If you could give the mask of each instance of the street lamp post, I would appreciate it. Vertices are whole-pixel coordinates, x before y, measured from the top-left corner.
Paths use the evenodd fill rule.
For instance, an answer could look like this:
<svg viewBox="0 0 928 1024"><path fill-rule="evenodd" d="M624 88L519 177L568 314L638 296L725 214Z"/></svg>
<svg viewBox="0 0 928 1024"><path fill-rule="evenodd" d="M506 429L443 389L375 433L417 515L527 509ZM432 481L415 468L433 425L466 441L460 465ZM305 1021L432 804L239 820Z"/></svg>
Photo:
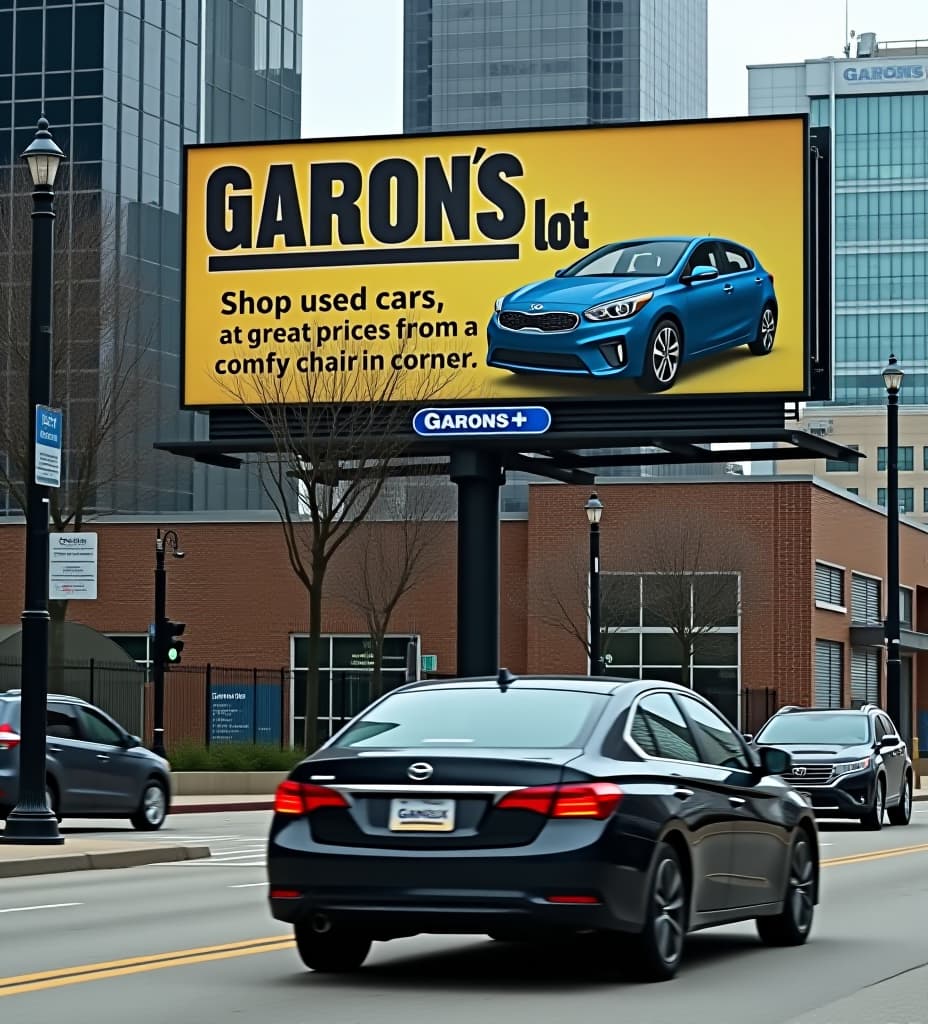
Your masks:
<svg viewBox="0 0 928 1024"><path fill-rule="evenodd" d="M184 552L180 550L178 536L174 530L167 530L163 537L160 528L157 532L155 548L156 556L155 579L155 626L154 649L152 663L153 671L154 693L153 751L164 758L166 753L164 742L164 674L169 640L166 607L166 587L165 548L169 545L175 558L184 558Z"/></svg>
<svg viewBox="0 0 928 1024"><path fill-rule="evenodd" d="M600 555L600 523L604 506L594 491L584 506L590 528L590 554L589 577L590 613L590 675L602 675L600 605L600 571L599 567Z"/></svg>
<svg viewBox="0 0 928 1024"><path fill-rule="evenodd" d="M887 706L894 721L899 725L902 711L900 640L899 524L900 514L898 495L898 428L899 394L905 373L894 355L890 355L887 366L881 372L887 395L887 613L885 623L885 639L887 651Z"/></svg>
<svg viewBox="0 0 928 1024"><path fill-rule="evenodd" d="M51 399L52 373L54 182L64 154L51 137L48 121L41 117L34 138L23 154L31 175L33 186L30 340L27 411L30 424L26 511L25 605L22 617L22 664L18 802L6 821L4 841L21 844L63 844L46 789L46 741L49 621L48 606L49 580L49 513L47 488L36 481L36 406L48 406Z"/></svg>

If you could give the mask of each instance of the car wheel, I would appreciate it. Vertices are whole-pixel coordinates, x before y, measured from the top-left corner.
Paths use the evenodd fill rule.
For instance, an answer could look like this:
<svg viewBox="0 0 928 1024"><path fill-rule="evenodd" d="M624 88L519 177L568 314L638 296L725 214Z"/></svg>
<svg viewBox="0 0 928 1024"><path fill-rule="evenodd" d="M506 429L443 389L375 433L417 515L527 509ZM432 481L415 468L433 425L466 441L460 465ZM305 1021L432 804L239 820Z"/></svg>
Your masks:
<svg viewBox="0 0 928 1024"><path fill-rule="evenodd" d="M758 918L756 924L760 939L768 946L797 946L805 943L810 933L813 921L815 900L815 869L812 845L807 834L801 833L794 842L791 852L787 885L782 912L778 915Z"/></svg>
<svg viewBox="0 0 928 1024"><path fill-rule="evenodd" d="M885 782L882 777L877 780L875 788L873 803L869 811L860 818L862 825L869 830L878 831L882 829L885 807Z"/></svg>
<svg viewBox="0 0 928 1024"><path fill-rule="evenodd" d="M361 967L371 948L371 940L362 934L332 928L321 932L316 930L310 921L302 921L295 924L294 929L298 954L306 967L316 972L335 973L345 973L357 970Z"/></svg>
<svg viewBox="0 0 928 1024"><path fill-rule="evenodd" d="M631 951L635 963L636 975L647 981L669 980L675 976L682 960L685 945L688 917L688 893L686 880L678 855L672 847L661 842L657 848L654 870L648 895L645 923L640 935L633 937Z"/></svg>
<svg viewBox="0 0 928 1024"><path fill-rule="evenodd" d="M751 353L760 356L769 354L773 350L777 326L777 317L775 308L768 303L763 309L758 327L758 332L754 341L750 342L748 346Z"/></svg>
<svg viewBox="0 0 928 1024"><path fill-rule="evenodd" d="M899 802L896 806L888 810L888 818L890 823L894 826L904 826L909 824L911 819L912 805L912 778L907 773L903 783L903 787Z"/></svg>
<svg viewBox="0 0 928 1024"><path fill-rule="evenodd" d="M639 384L645 391L660 392L669 389L675 382L682 362L683 352L683 342L680 328L675 321L665 319L659 321L653 328L646 352L644 370Z"/></svg>
<svg viewBox="0 0 928 1024"><path fill-rule="evenodd" d="M155 779L149 779L145 785L138 809L131 818L131 822L136 829L144 831L154 831L161 828L167 816L167 793L163 783Z"/></svg>

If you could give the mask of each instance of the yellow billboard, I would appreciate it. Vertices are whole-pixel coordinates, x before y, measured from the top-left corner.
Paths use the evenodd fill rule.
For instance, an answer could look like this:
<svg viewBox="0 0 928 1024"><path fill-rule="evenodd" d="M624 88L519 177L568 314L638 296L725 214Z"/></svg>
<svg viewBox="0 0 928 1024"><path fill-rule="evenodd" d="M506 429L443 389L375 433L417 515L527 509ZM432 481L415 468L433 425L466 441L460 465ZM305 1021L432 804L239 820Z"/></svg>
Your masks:
<svg viewBox="0 0 928 1024"><path fill-rule="evenodd" d="M183 403L194 408L264 402L615 400L652 395L802 397L806 390L806 120L792 116L625 126L189 147L185 154Z"/></svg>

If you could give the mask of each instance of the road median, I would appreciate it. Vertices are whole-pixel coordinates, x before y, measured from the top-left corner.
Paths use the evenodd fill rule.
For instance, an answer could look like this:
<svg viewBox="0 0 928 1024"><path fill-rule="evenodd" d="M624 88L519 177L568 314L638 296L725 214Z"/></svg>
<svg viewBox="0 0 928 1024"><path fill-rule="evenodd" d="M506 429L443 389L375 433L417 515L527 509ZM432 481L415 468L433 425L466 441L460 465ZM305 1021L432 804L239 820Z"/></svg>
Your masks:
<svg viewBox="0 0 928 1024"><path fill-rule="evenodd" d="M67 838L63 846L32 846L4 843L0 832L0 879L90 870L104 870L201 859L211 856L209 846L164 843L152 844L107 842L93 839Z"/></svg>

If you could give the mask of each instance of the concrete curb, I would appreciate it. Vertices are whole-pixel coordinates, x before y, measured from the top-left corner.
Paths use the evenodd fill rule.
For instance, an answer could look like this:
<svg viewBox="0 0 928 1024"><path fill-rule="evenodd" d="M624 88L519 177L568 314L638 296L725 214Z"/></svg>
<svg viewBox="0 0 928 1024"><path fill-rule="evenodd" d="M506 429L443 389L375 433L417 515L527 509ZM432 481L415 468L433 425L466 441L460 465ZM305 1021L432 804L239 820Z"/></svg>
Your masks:
<svg viewBox="0 0 928 1024"><path fill-rule="evenodd" d="M263 801L191 804L172 805L170 809L170 816L179 814L236 812L241 811L263 811L272 810L274 805L273 800Z"/></svg>
<svg viewBox="0 0 928 1024"><path fill-rule="evenodd" d="M153 847L140 846L136 849L126 849L109 851L78 853L44 854L37 856L6 860L0 859L0 879L62 873L85 870L98 870L133 867L161 863L169 863L207 858L212 855L208 846L195 846L165 845Z"/></svg>

